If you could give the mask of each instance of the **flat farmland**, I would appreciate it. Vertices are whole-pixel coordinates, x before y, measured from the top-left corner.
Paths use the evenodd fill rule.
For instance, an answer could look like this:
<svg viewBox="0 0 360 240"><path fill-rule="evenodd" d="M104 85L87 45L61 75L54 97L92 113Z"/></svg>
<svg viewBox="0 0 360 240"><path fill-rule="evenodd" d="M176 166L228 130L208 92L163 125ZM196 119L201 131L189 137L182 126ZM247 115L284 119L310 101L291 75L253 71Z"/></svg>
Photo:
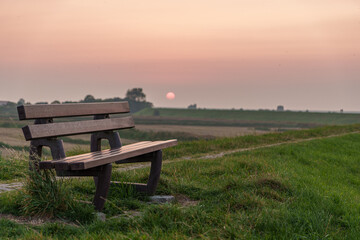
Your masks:
<svg viewBox="0 0 360 240"><path fill-rule="evenodd" d="M301 125L312 127L315 127L321 125L339 125L360 123L360 114L356 113L324 112L312 112L290 111L285 111L281 112L266 110L231 110L209 109L186 109L164 108L146 108L134 114L139 121L146 121L167 119L168 122L170 120L174 122L177 119L181 119L185 121L197 120L198 121L203 120L205 124L210 124L209 121L219 124L236 125L250 125L259 126L263 125L266 126L273 125L275 126L280 124L285 125L302 127Z"/></svg>
<svg viewBox="0 0 360 240"><path fill-rule="evenodd" d="M231 137L247 135L255 135L267 133L270 131L256 130L255 128L241 127L216 126L195 126L173 125L137 125L135 129L142 131L150 131L157 132L161 131L170 132L182 132L191 134L196 135L202 137Z"/></svg>
<svg viewBox="0 0 360 240"><path fill-rule="evenodd" d="M0 142L13 146L28 146L29 143L25 140L21 129L19 128L0 128Z"/></svg>

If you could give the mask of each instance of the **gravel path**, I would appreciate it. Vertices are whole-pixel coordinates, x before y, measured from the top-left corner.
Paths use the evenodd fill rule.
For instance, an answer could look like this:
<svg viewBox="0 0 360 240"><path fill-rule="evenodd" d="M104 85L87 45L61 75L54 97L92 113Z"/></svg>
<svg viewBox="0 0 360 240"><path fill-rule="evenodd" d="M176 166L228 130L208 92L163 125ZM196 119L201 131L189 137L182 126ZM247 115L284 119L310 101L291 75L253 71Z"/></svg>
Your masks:
<svg viewBox="0 0 360 240"><path fill-rule="evenodd" d="M212 159L222 157L226 155L241 152L249 151L277 146L288 144L292 144L297 143L306 142L319 139L323 139L342 136L351 134L355 134L360 133L359 131L356 132L346 133L334 135L331 135L323 137L317 137L311 138L292 141L283 142L272 144L270 144L254 147L237 149L233 150L226 151L214 154L209 154L198 157L186 157L169 161L164 161L163 164L167 164L177 162L184 161L188 161L202 159ZM7 183L1 184L0 182L0 193L10 191L16 189L21 188L22 184L21 182L15 182L11 183ZM140 164L117 169L116 171L125 171L138 169L145 168L150 166L150 163L146 163L144 164Z"/></svg>
<svg viewBox="0 0 360 240"><path fill-rule="evenodd" d="M22 183L20 182L14 182L12 183L0 184L0 193L9 191L20 188L22 185Z"/></svg>

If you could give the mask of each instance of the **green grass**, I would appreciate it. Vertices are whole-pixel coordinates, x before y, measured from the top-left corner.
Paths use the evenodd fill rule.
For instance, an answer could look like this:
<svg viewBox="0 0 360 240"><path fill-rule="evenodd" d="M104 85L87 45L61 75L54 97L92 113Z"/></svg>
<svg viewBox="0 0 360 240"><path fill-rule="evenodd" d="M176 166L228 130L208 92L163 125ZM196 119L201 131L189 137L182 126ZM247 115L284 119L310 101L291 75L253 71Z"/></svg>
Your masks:
<svg viewBox="0 0 360 240"><path fill-rule="evenodd" d="M18 119L18 115L16 105L6 105L4 106L0 106L0 118L9 118Z"/></svg>
<svg viewBox="0 0 360 240"><path fill-rule="evenodd" d="M202 154L212 152L219 152L228 150L239 149L254 147L282 142L294 141L299 140L332 135L342 134L351 132L360 131L360 124L353 124L355 125L335 126L328 126L305 130L295 130L278 133L272 133L260 135L249 135L230 138L220 138L208 140L203 140L188 142L182 142L178 144L178 146L170 148L164 150L164 159L172 159L186 156Z"/></svg>
<svg viewBox="0 0 360 240"><path fill-rule="evenodd" d="M77 226L60 223L50 223L39 226L17 224L4 219L0 221L0 238L45 239L116 239L120 238L143 239L176 239L197 238L220 239L226 238L239 239L356 239L360 232L358 221L360 217L360 160L360 134L348 134L348 135L279 146L232 154L220 158L208 160L195 159L187 161L164 164L157 194L172 195L176 196L179 202L165 205L148 205L146 196L137 193L125 185L111 188L104 211L109 219L105 223L94 220L90 205L79 204L64 208L51 205L51 199L59 200L67 198L91 201L95 190L91 178L66 182L66 190L53 193L49 190L45 191L46 195L35 198L35 203L31 202L33 198L26 198L27 194L12 192L0 195L0 213L10 213L16 215L35 215L44 208L30 212L24 211L24 206L42 206L46 201L55 211L49 215L75 222ZM300 131L294 131L256 136L248 136L202 141L185 142L174 148L167 149L164 154L170 160L181 156L250 147L273 143L360 131L360 125L326 127ZM125 172L113 172L112 180L131 182L146 182L149 169L139 169ZM184 198L199 202L194 206L183 206L180 200ZM141 213L141 217L126 217L127 211L137 211ZM60 192L60 197L50 197L55 195ZM2 158L0 163L6 162Z"/></svg>
<svg viewBox="0 0 360 240"><path fill-rule="evenodd" d="M24 171L26 170L28 166L28 162L24 156L25 155L19 154L15 154L14 152L13 156L5 158L0 155L0 181L4 181L11 180L20 179L25 177Z"/></svg>
<svg viewBox="0 0 360 240"><path fill-rule="evenodd" d="M147 108L136 113L133 115L137 117L154 117L154 111L158 111L159 115L153 122L159 121L163 118L173 118L175 119L184 118L188 121L191 121L188 119L216 120L230 120L243 121L243 123L254 124L257 122L266 126L266 122L271 123L275 126L277 122L296 126L294 123L326 125L343 124L349 124L360 123L360 114L338 113L303 112L287 111L282 112L258 110L226 110L204 109L185 109L163 108ZM137 119L141 122L141 118ZM185 121L186 120L182 120L178 122Z"/></svg>
<svg viewBox="0 0 360 240"><path fill-rule="evenodd" d="M171 194L180 199L184 196L199 203L194 206L184 206L179 203L160 205L150 205L146 203L148 197L137 194L129 188L121 186L116 189L112 188L104 211L108 217L107 222L92 221L86 222L76 227L58 223L50 223L40 226L21 225L5 220L0 220L0 238L55 239L119 239L123 238L140 239L181 239L194 238L219 239L357 239L360 234L360 226L358 222L360 218L360 182L359 178L360 168L360 134L350 134L339 137L335 137L273 147L238 153L211 160L195 160L171 163L163 166L162 177L156 194ZM94 190L91 178L80 181L73 181L69 186L71 192L77 199L90 200ZM140 169L135 171L113 173L113 180L144 182L149 169ZM10 212L15 210L10 203L15 199L14 194L7 194L0 197L1 212ZM110 218L134 209L142 213L140 217L124 217ZM79 218L84 215L79 213Z"/></svg>
<svg viewBox="0 0 360 240"><path fill-rule="evenodd" d="M0 122L0 127L3 128L20 128L24 126L25 124L18 121L8 120L3 120L1 121Z"/></svg>
<svg viewBox="0 0 360 240"><path fill-rule="evenodd" d="M11 149L18 151L29 151L30 147L28 146L18 146L10 145L0 141L0 148L4 148Z"/></svg>

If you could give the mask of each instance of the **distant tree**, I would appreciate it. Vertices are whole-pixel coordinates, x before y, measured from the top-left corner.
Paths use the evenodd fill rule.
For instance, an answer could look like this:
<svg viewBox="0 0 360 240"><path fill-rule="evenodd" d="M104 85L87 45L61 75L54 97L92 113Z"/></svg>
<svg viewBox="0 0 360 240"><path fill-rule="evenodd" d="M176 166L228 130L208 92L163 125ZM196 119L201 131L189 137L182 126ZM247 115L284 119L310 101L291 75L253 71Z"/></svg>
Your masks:
<svg viewBox="0 0 360 240"><path fill-rule="evenodd" d="M48 102L36 102L38 103L34 103L37 104L48 104Z"/></svg>
<svg viewBox="0 0 360 240"><path fill-rule="evenodd" d="M284 106L280 105L277 106L277 111L284 111Z"/></svg>
<svg viewBox="0 0 360 240"><path fill-rule="evenodd" d="M51 104L60 104L60 101L56 100L55 99L52 103L51 101Z"/></svg>
<svg viewBox="0 0 360 240"><path fill-rule="evenodd" d="M141 102L128 100L129 106L132 113L134 113L141 110L145 108L152 108L153 106L154 105L150 102L142 101Z"/></svg>
<svg viewBox="0 0 360 240"><path fill-rule="evenodd" d="M21 97L17 103L18 106L23 105L25 105L25 100L22 98Z"/></svg>
<svg viewBox="0 0 360 240"><path fill-rule="evenodd" d="M81 103L102 102L113 102L128 101L130 109L132 113L139 111L145 108L152 108L153 106L152 102L147 102L145 93L144 93L142 88L135 88L127 90L126 94L126 98L122 98L118 97L102 99L100 98L96 99L94 96L89 94L85 96L84 100L80 100ZM67 101L66 101L62 104L69 103L75 103L77 102Z"/></svg>
<svg viewBox="0 0 360 240"><path fill-rule="evenodd" d="M5 106L10 107L15 107L16 105L16 103L15 102L7 101L7 104L6 102Z"/></svg>
<svg viewBox="0 0 360 240"><path fill-rule="evenodd" d="M86 95L83 101L86 102L94 102L96 100L93 95L89 95L91 94L87 95Z"/></svg>
<svg viewBox="0 0 360 240"><path fill-rule="evenodd" d="M124 100L118 97L113 97L115 98L111 98L103 99L102 102L117 102L124 101Z"/></svg>
<svg viewBox="0 0 360 240"><path fill-rule="evenodd" d="M146 101L146 96L143 92L143 89L141 88L132 88L134 89L129 89L126 94L126 99L131 100L129 101L141 102Z"/></svg>
<svg viewBox="0 0 360 240"><path fill-rule="evenodd" d="M189 109L197 109L197 104L192 104L187 107Z"/></svg>

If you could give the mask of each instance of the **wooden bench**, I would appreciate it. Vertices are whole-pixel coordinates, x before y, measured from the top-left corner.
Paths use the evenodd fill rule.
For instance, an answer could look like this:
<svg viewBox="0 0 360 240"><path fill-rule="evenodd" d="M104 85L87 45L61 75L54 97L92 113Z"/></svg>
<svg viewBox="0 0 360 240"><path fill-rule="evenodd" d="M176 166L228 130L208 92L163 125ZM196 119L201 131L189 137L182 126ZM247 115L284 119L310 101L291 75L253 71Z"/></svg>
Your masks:
<svg viewBox="0 0 360 240"><path fill-rule="evenodd" d="M122 146L120 137L118 132L113 130L132 128L134 127L134 122L132 117L128 114L130 110L127 102L113 102L109 103L90 103L68 104L34 105L19 106L17 109L20 120L35 120L34 125L30 125L23 127L23 132L26 140L30 142L30 163L34 163L36 168L41 169L55 169L58 176L93 176L95 181L96 191L93 202L97 211L102 211L109 190L112 166L114 162L118 164L151 161L151 166L150 173L147 184L132 184L136 190L150 194L154 193L159 180L162 162L162 149L168 147L173 146L177 144L177 140L157 141L144 141L128 145ZM75 156L66 157L62 140L57 137L91 133L91 153L83 154ZM93 120L54 122L54 118L89 116L94 115ZM40 161L43 146L49 147L51 151L52 161ZM101 150L101 139L108 140L110 147L108 150ZM109 114L114 114L127 115L124 117L110 118Z"/></svg>

